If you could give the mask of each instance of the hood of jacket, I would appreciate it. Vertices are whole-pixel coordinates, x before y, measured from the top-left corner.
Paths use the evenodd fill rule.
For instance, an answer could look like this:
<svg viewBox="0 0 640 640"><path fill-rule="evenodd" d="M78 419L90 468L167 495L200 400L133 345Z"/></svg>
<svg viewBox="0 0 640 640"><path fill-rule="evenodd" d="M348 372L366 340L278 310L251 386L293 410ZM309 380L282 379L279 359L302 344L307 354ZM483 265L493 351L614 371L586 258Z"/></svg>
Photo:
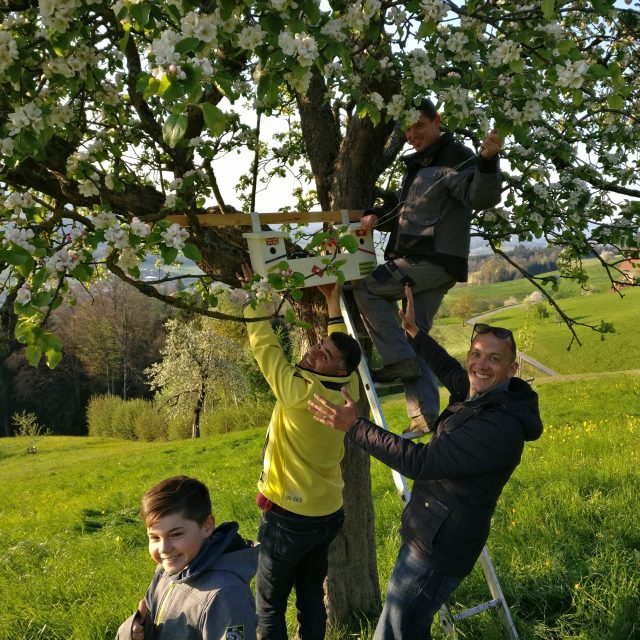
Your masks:
<svg viewBox="0 0 640 640"><path fill-rule="evenodd" d="M527 382L517 377L512 377L507 388L490 390L476 399L464 401L464 405L468 407L475 407L489 405L498 405L522 424L525 440L530 441L538 439L543 431L543 426L539 411L538 395Z"/></svg>
<svg viewBox="0 0 640 640"><path fill-rule="evenodd" d="M250 581L256 570L257 556L257 546L251 541L243 539L238 533L239 524L235 522L225 522L216 527L212 534L203 544L200 550L189 566L178 574L167 576L170 581L179 583L191 580L203 573L212 569L233 571L246 581Z"/></svg>

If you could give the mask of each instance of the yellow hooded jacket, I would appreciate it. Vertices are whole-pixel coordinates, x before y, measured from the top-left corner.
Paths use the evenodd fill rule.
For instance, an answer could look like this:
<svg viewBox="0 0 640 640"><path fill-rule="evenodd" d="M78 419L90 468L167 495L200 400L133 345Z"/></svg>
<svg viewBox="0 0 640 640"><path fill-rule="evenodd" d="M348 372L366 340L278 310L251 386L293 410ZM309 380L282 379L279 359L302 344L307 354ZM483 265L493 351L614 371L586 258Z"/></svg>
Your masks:
<svg viewBox="0 0 640 640"><path fill-rule="evenodd" d="M263 467L257 488L268 500L296 514L307 516L320 516L332 514L342 507L343 482L340 465L344 452L344 434L314 421L306 405L316 392L337 404L345 402L339 389L344 385L355 400L359 397L358 377L355 371L349 376L327 376L302 369L288 361L269 321L246 323L252 353L276 398L264 446ZM269 315L262 306L252 309L249 305L245 310L245 318ZM328 333L347 330L343 323L331 321Z"/></svg>

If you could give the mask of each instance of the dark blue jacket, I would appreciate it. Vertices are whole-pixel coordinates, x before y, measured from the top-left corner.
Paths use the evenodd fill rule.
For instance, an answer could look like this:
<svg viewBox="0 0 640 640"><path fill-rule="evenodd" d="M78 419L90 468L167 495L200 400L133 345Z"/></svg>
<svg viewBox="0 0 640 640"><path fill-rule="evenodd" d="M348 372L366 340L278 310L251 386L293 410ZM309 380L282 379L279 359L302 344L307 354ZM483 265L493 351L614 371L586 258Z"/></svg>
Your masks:
<svg viewBox="0 0 640 640"><path fill-rule="evenodd" d="M471 571L489 535L490 521L503 488L521 459L525 441L534 440L541 435L543 428L539 413L537 395L525 381L512 377L507 389L491 390L474 400L466 400L469 390L469 382L466 370L428 335L421 332L412 342L417 354L422 356L451 394L450 404L438 418L436 432L427 444L417 444L387 431L364 419L359 419L348 435L361 448L414 482L410 499L402 515L401 537L436 570L446 575L465 576Z"/></svg>

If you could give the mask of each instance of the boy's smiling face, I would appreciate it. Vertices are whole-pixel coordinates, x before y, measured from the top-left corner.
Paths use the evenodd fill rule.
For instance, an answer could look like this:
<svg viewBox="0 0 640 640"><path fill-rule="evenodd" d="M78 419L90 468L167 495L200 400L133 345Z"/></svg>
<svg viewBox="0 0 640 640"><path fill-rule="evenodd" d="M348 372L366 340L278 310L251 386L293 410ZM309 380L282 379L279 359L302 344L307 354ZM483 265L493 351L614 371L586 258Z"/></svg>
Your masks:
<svg viewBox="0 0 640 640"><path fill-rule="evenodd" d="M214 517L210 514L202 525L193 520L185 518L181 513L177 512L161 517L152 525L147 528L150 556L170 575L177 574L187 567L199 552L205 539L210 537L215 527Z"/></svg>

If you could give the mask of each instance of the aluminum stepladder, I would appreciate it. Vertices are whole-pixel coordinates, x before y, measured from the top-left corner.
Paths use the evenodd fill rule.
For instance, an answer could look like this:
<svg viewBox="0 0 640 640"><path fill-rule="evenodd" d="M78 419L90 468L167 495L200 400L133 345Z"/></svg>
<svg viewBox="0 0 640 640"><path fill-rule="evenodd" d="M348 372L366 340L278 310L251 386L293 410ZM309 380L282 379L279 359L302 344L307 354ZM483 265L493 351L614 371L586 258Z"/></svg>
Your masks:
<svg viewBox="0 0 640 640"><path fill-rule="evenodd" d="M488 551L485 545L478 560L493 599L452 615L446 603L442 605L438 615L441 626L447 637L453 639L457 638L456 623L477 614L496 607L507 638L511 640L519 640L519 636L511 615ZM362 357L359 365L358 370L371 411L374 422L386 430L389 430L365 357ZM344 322L350 335L359 342L359 334L353 318L357 314L353 314L350 310L355 308L355 302L348 303L346 296L350 293L342 292L340 303ZM405 477L395 470L391 470L394 483L404 508L409 501L410 493ZM403 437L416 437L411 434Z"/></svg>

